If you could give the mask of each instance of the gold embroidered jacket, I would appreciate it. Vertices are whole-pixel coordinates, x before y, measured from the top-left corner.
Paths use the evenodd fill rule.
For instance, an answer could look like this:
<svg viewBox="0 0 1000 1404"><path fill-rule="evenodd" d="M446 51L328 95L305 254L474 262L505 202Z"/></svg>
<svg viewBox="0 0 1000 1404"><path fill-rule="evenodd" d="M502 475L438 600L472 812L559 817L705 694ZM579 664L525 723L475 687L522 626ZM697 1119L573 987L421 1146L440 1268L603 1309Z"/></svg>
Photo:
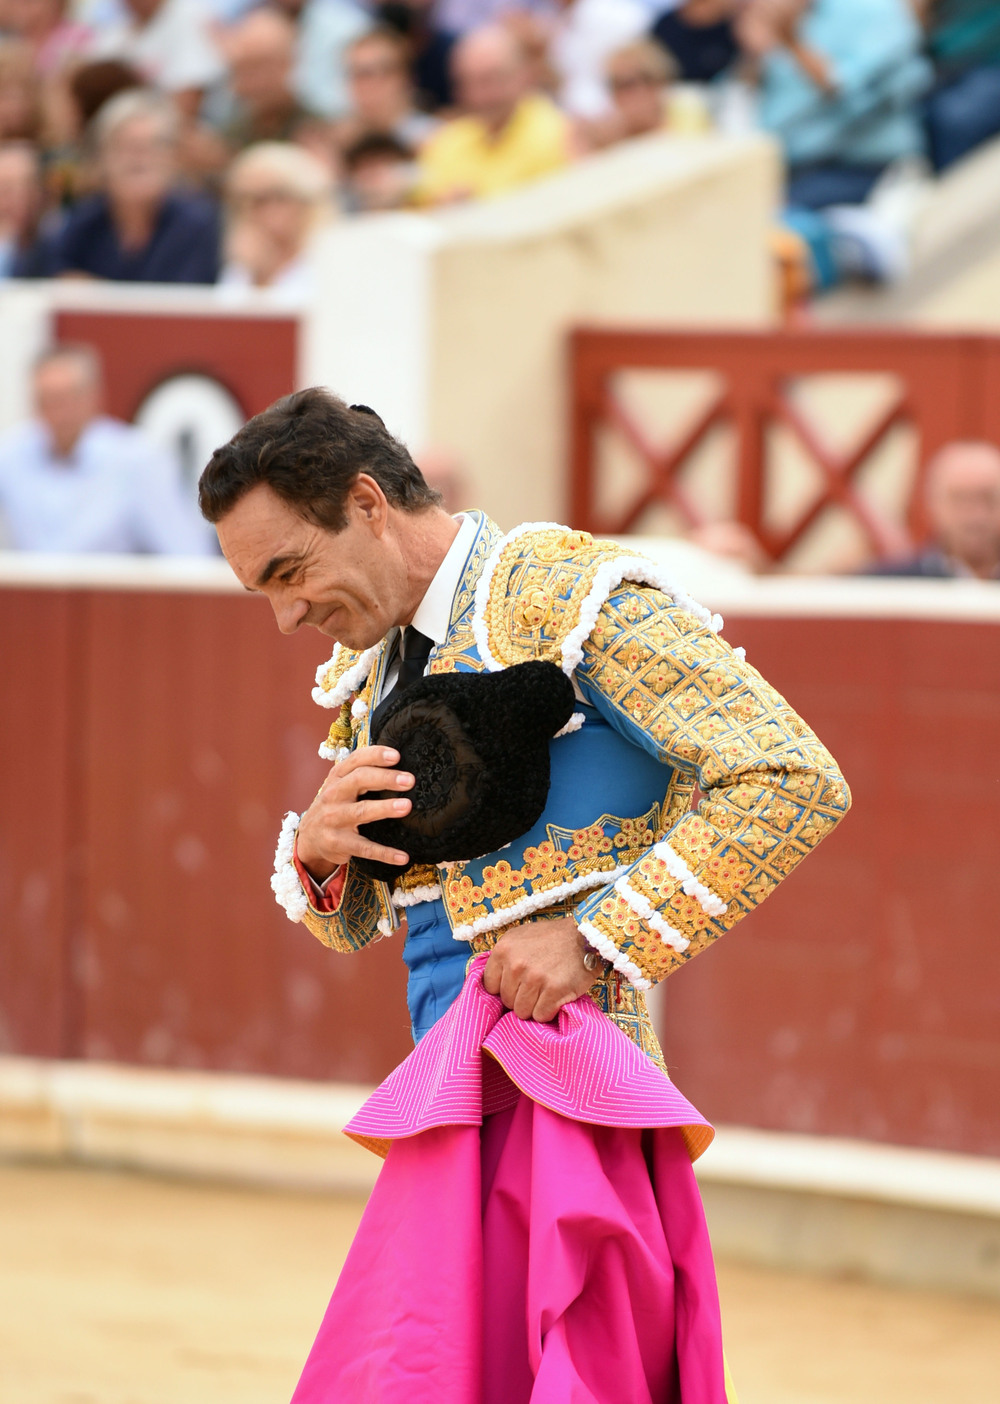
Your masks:
<svg viewBox="0 0 1000 1404"><path fill-rule="evenodd" d="M408 873L397 891L348 869L338 912L325 915L310 905L302 920L321 940L340 951L356 949L399 925L397 908L440 894L452 931L476 952L492 945L501 930L524 920L572 912L586 937L618 974L594 989L601 1005L651 1056L661 1061L640 993L692 958L759 904L843 816L851 802L847 786L832 756L780 695L717 633L720 624L646 559L554 524L528 524L505 536L479 513L477 532L454 603L448 638L431 654L430 671L497 669L537 657L557 663L573 678L580 703L569 733L552 741L550 798L539 824L500 855ZM388 658L385 643L361 656L339 648L318 673L314 698L337 712L324 755L367 743L370 700L378 694ZM704 796L696 809L690 807L696 783Z"/></svg>

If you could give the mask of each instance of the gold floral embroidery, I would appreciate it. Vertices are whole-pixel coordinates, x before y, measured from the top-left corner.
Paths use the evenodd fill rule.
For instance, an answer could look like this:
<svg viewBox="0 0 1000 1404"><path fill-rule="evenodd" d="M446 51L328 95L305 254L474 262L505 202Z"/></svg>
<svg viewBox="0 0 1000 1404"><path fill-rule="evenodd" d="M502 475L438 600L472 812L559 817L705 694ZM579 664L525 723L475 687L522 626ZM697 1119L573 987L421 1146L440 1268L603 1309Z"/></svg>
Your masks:
<svg viewBox="0 0 1000 1404"><path fill-rule="evenodd" d="M557 885L565 879L565 870L569 855L557 849L552 841L544 841L537 845L526 848L523 857L523 871L525 878L531 882L534 890L543 890L548 887Z"/></svg>
<svg viewBox="0 0 1000 1404"><path fill-rule="evenodd" d="M655 805L645 815L624 819L605 814L594 823L578 830L569 830L550 825L549 838L524 850L520 867L515 868L509 860L502 860L483 868L481 885L475 886L469 876L456 867L441 874L442 892L453 926L469 925L479 917L515 904L531 894L544 892L583 875L609 872L619 865L631 862L655 841L661 806Z"/></svg>
<svg viewBox="0 0 1000 1404"><path fill-rule="evenodd" d="M550 592L544 589L534 589L529 592L519 605L518 612L522 625L529 630L537 629L544 624L551 614L553 598Z"/></svg>
<svg viewBox="0 0 1000 1404"><path fill-rule="evenodd" d="M439 884L440 875L437 866L414 864L395 880L395 892L408 892L421 887L435 886Z"/></svg>
<svg viewBox="0 0 1000 1404"><path fill-rule="evenodd" d="M475 885L469 876L455 876L447 872L442 874L442 888L446 905L454 926L470 924L488 911L484 903L485 894L483 888Z"/></svg>

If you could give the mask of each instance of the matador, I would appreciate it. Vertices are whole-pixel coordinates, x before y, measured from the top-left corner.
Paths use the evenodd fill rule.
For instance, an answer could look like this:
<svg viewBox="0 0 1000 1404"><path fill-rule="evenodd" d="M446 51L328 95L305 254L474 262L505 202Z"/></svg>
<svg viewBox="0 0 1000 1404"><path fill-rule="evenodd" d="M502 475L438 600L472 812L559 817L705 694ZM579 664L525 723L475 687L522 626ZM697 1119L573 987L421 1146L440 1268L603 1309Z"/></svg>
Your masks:
<svg viewBox="0 0 1000 1404"><path fill-rule="evenodd" d="M314 387L275 403L214 454L200 481L200 501L240 582L267 596L283 633L312 625L335 644L312 693L331 723L320 752L332 765L317 797L281 828L271 886L285 911L333 951L349 954L383 938L401 940L415 1048L357 1113L346 1131L385 1160L293 1399L297 1404L732 1404L712 1258L692 1165L714 1133L671 1080L646 1007L645 991L683 968L760 905L847 813L850 792L833 757L785 700L720 633L722 623L652 561L624 547L554 523L526 523L505 534L480 510L450 516L378 415ZM478 697L492 676L542 661L571 684L567 721L540 742L549 773L535 821L489 853L443 852L435 863L414 863L399 841L379 841L415 819L428 778L377 737L384 709L435 679L480 678L465 690ZM519 712L486 706L477 722L484 740L506 737L491 777L497 794L519 782ZM463 733L469 756L486 747Z"/></svg>

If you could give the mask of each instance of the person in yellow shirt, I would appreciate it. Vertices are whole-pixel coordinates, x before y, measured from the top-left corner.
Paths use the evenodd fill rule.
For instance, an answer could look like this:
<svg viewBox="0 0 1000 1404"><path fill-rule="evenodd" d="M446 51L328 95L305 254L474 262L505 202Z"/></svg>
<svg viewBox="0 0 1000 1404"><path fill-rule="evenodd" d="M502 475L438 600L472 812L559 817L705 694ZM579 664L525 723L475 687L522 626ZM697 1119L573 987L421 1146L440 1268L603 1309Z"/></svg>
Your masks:
<svg viewBox="0 0 1000 1404"><path fill-rule="evenodd" d="M489 26L471 32L455 46L452 58L453 77L462 114L431 137L421 153L417 202L426 205L498 195L563 167L571 158L571 130L569 121L548 97L530 90L527 66L516 37L500 26Z"/></svg>

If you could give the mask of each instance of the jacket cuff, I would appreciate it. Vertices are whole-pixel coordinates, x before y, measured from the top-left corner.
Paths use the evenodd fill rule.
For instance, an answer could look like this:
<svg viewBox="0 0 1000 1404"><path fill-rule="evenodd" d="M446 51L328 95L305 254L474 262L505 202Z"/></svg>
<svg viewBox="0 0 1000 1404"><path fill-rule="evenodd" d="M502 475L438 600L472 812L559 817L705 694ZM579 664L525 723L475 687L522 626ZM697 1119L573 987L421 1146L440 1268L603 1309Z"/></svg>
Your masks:
<svg viewBox="0 0 1000 1404"><path fill-rule="evenodd" d="M293 861L295 869L310 906L314 911L324 914L331 914L338 911L342 898L346 874L347 864L340 865L323 883L318 883L309 873L300 860L296 848L293 852Z"/></svg>

